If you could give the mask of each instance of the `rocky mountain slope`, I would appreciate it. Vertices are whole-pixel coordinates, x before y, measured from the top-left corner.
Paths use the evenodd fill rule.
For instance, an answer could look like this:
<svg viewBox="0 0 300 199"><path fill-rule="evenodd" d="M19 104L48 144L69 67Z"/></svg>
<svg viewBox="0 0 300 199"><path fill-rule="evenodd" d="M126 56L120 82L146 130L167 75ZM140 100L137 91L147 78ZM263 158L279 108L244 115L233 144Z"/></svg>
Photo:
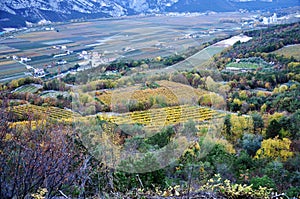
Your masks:
<svg viewBox="0 0 300 199"><path fill-rule="evenodd" d="M173 12L204 12L209 10L218 12L223 11L234 11L240 9L261 9L294 6L300 5L299 0L1 0L0 5L0 27L18 27L25 26L25 22L37 22L41 20L57 21L61 21L79 18L115 17L120 16L138 14Z"/></svg>

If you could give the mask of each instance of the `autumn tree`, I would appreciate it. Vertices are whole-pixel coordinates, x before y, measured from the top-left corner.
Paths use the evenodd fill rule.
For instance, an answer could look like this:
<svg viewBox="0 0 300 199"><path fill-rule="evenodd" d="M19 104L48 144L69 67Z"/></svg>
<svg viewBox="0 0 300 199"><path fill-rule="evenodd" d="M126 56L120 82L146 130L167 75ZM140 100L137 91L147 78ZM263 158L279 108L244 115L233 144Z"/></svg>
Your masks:
<svg viewBox="0 0 300 199"><path fill-rule="evenodd" d="M280 159L286 161L288 158L293 156L293 152L290 151L291 140L290 140L287 138L280 139L277 137L276 137L272 139L263 140L261 146L261 147L256 153L256 158L261 158Z"/></svg>

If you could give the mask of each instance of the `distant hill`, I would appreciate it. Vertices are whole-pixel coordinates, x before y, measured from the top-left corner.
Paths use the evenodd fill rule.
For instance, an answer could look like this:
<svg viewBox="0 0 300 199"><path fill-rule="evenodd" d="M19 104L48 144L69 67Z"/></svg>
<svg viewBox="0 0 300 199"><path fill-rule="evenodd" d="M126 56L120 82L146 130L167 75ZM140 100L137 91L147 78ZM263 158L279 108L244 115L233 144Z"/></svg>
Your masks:
<svg viewBox="0 0 300 199"><path fill-rule="evenodd" d="M298 0L274 0L266 1L268 0L263 1L257 0L181 0L176 3L175 3L170 7L167 8L166 11L175 12L173 11L180 12L197 12L214 11L218 12L235 11L240 9L255 10L264 10L288 7L295 6L300 6L300 1Z"/></svg>
<svg viewBox="0 0 300 199"><path fill-rule="evenodd" d="M295 6L300 6L300 0L137 0L62 0L1 0L0 5L0 28L11 27L25 27L25 21L35 23L42 20L55 21L63 21L73 19L82 18L86 19L91 18L124 16L128 15L141 14L173 12L198 12L213 11L220 12L235 11L240 9L255 10L261 10L272 9Z"/></svg>

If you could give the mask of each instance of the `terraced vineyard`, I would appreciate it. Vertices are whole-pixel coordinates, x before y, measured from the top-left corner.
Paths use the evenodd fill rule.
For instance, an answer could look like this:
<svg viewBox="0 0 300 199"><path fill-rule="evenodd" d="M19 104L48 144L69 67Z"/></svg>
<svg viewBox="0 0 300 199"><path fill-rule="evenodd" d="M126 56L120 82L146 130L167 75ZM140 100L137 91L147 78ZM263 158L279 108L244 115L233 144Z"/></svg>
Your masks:
<svg viewBox="0 0 300 199"><path fill-rule="evenodd" d="M164 126L187 122L189 120L193 120L197 122L202 122L210 120L217 117L222 116L217 111L204 107L184 105L181 106L169 107L154 109L143 111L137 111L123 114L115 115L102 114L97 116L99 119L115 123L119 125L126 124L139 124L144 125L147 130L156 130Z"/></svg>
<svg viewBox="0 0 300 199"><path fill-rule="evenodd" d="M196 102L199 98L205 92L193 88L190 86L178 83L162 80L164 81L158 81L157 84L162 86L154 89L148 89L142 90L137 87L138 86L121 89L117 89L113 91L106 91L97 95L98 99L107 105L114 105L120 103L124 101L133 100L139 102L148 102L152 98L159 97L163 98L168 105L176 105L189 103Z"/></svg>
<svg viewBox="0 0 300 199"><path fill-rule="evenodd" d="M12 111L18 116L22 117L25 115L29 115L34 117L35 118L43 118L48 117L52 119L64 121L68 121L71 120L76 117L80 117L81 116L77 113L67 110L54 107L46 107L31 105L23 105L19 106L16 106L12 108Z"/></svg>

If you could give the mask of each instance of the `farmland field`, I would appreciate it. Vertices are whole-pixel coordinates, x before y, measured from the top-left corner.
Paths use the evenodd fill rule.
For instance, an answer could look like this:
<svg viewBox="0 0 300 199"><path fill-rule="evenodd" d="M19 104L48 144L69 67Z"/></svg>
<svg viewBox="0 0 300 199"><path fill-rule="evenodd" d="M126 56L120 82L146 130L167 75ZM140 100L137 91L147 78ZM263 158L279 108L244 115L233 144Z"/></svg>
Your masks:
<svg viewBox="0 0 300 199"><path fill-rule="evenodd" d="M0 83L1 81L1 80L5 80L7 78L14 77L12 76L17 76L21 77L25 76L24 73L25 72L27 71L24 65L21 64L15 61L11 60L1 60L0 63Z"/></svg>
<svg viewBox="0 0 300 199"><path fill-rule="evenodd" d="M30 85L25 85L18 88L13 91L15 93L26 93L26 92L30 93L34 93L38 91L39 89L39 88L43 87L41 85L37 85L29 84Z"/></svg>
<svg viewBox="0 0 300 199"><path fill-rule="evenodd" d="M298 45L294 45L286 46L276 51L273 52L279 55L283 55L287 57L291 57L292 56L299 61L300 61L300 44L296 44Z"/></svg>
<svg viewBox="0 0 300 199"><path fill-rule="evenodd" d="M41 93L40 96L44 98L49 97L53 97L51 98L56 97L60 95L61 95L65 97L69 96L68 92L56 91L45 91Z"/></svg>
<svg viewBox="0 0 300 199"><path fill-rule="evenodd" d="M17 33L14 37L6 38L0 42L1 56L3 57L15 55L19 57L30 57L32 61L26 63L36 68L43 68L56 62L58 59L52 56L65 53L65 49L60 49L59 46L65 46L73 53L59 58L69 62L63 66L50 68L49 72L57 72L60 70L66 70L81 62L76 54L84 50L98 52L104 59L109 57L114 59L123 58L134 59L151 58L159 56L167 56L176 53L180 53L190 47L198 46L205 42L232 34L240 33L239 28L241 28L239 23L221 23L220 20L229 14L219 13L214 14L195 16L176 16L128 17L117 19L100 19L83 22L60 24L54 24L54 30L34 29L30 29L22 33ZM178 68L184 68L199 65L194 62L204 61L215 53L219 52L221 48L212 47L196 55ZM20 67L16 70L10 70L17 66L8 65L0 67L1 73L0 78L19 76L25 69ZM231 13L231 18L241 18L241 13ZM196 34L200 37L186 37L191 34ZM131 51L123 50L130 47ZM251 14L242 14L246 16ZM95 61L97 66L97 59Z"/></svg>

